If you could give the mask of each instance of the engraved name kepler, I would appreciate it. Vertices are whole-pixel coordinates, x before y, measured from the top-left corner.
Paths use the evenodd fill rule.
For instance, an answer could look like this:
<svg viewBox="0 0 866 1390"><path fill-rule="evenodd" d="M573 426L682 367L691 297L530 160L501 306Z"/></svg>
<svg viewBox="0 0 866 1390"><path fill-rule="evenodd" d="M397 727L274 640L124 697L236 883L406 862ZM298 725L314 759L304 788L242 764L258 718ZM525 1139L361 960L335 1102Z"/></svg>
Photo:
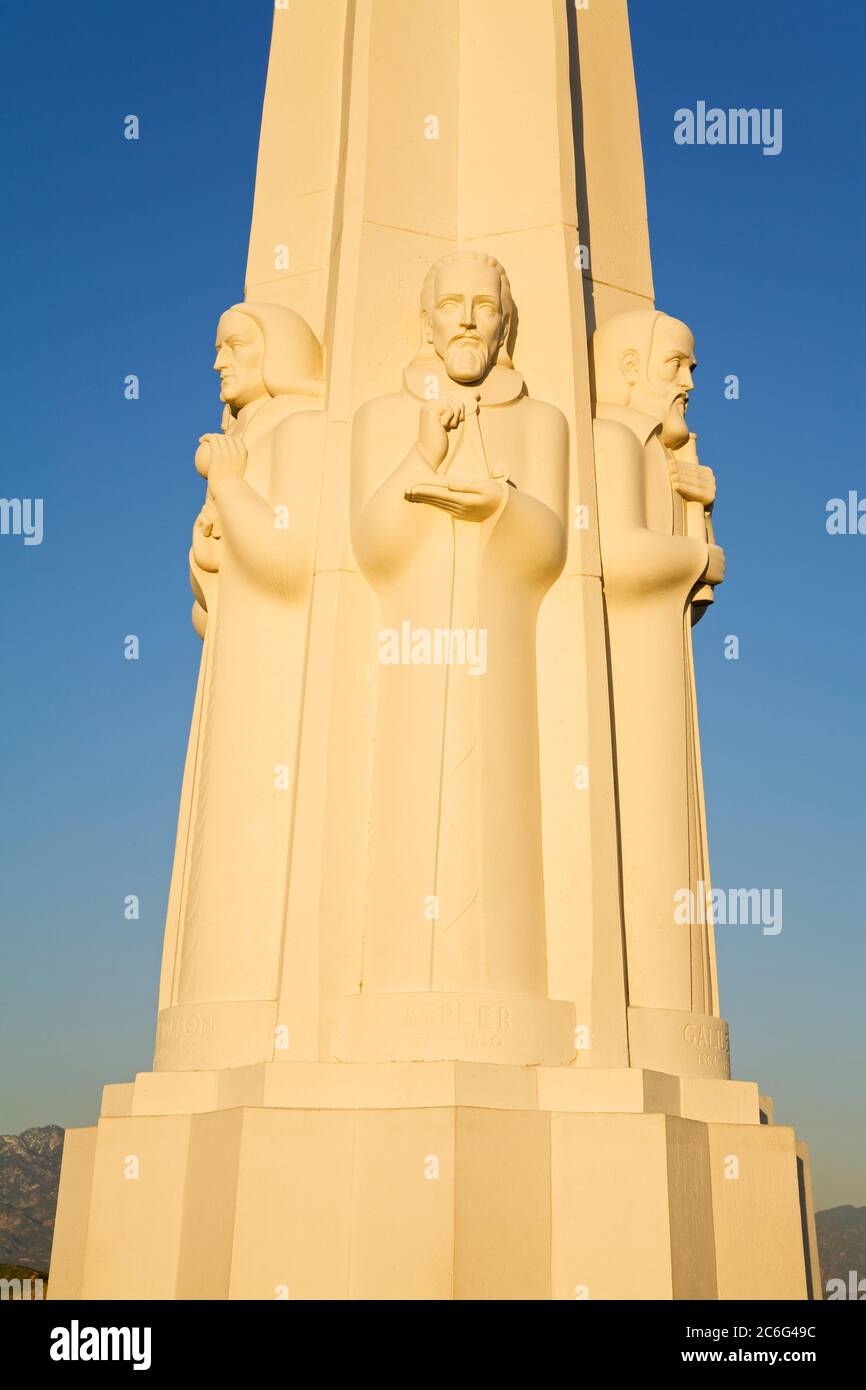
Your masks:
<svg viewBox="0 0 866 1390"><path fill-rule="evenodd" d="M444 1003L406 1004L402 1012L401 1022L408 1027L426 1026L459 1027L497 1031L510 1030L512 1026L511 1010L504 1006L489 1004Z"/></svg>

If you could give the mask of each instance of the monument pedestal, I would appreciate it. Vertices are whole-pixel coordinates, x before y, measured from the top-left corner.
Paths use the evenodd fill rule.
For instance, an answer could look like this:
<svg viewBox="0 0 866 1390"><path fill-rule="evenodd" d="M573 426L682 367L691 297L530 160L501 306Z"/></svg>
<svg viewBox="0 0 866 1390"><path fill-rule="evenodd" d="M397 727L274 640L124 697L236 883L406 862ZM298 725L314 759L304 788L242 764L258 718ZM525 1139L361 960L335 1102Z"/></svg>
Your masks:
<svg viewBox="0 0 866 1390"><path fill-rule="evenodd" d="M589 1070L441 1061L351 1064L275 1062L217 1072L143 1072L129 1085L107 1087L98 1127L67 1133L50 1292L54 1299L800 1299L810 1296L815 1245L805 1253L800 1193L809 1172L791 1129L764 1124L757 1087L750 1083L678 1077L639 1069Z"/></svg>

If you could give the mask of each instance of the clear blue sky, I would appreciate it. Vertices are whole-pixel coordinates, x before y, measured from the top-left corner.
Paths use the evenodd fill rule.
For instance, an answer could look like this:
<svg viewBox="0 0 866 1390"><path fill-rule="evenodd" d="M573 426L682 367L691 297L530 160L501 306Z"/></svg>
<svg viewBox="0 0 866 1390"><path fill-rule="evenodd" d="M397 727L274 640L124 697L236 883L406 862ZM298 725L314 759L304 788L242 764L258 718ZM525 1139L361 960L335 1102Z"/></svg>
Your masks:
<svg viewBox="0 0 866 1390"><path fill-rule="evenodd" d="M162 931L180 779L199 649L190 627L185 553L202 486L190 463L196 437L219 422L210 351L217 310L241 297L271 15L271 0L5 4L2 84L7 328L0 495L45 498L45 539L39 547L0 537L4 742L1 847L0 1133L39 1123L91 1124L103 1082L127 1080L150 1063ZM700 365L690 419L719 482L717 533L728 554L729 579L696 635L713 874L717 886L783 888L784 927L774 938L751 926L718 931L723 1014L731 1021L734 1071L776 1098L777 1115L812 1143L818 1205L866 1202L863 1012L864 968L864 575L866 536L828 537L825 503L866 485L860 415L864 369L864 24L861 7L838 0L732 0L671 15L648 0L635 0L632 16L658 304L696 327ZM675 145L674 111L697 104L783 108L783 153L768 159L756 148ZM140 635L141 661L123 660L124 634ZM122 139L123 116L140 115L141 140ZM141 921L124 920L123 898L140 894ZM140 375L141 400L124 401L123 378ZM741 400L724 400L726 374L740 376ZM723 659L728 633L740 637L740 661Z"/></svg>

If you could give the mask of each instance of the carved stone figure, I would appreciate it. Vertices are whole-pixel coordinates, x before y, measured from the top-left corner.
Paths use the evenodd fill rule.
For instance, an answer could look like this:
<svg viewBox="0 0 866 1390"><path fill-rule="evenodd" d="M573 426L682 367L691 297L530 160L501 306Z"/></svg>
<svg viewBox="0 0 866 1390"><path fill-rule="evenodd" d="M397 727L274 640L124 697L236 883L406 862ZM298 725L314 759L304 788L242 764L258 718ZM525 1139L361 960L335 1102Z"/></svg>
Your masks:
<svg viewBox="0 0 866 1390"><path fill-rule="evenodd" d="M632 1008L670 1009L711 1015L717 1011L714 953L698 898L709 882L690 625L703 613L724 573L724 554L714 541L710 515L716 489L712 472L701 465L685 419L695 366L693 335L684 323L651 309L614 315L596 331L592 343L596 398L595 436L600 535L609 636L620 814L629 997ZM685 925L675 915L685 889L697 908Z"/></svg>
<svg viewBox="0 0 866 1390"><path fill-rule="evenodd" d="M382 623L371 837L371 859L363 980L364 991L493 990L545 997L547 990L542 872L534 636L540 602L564 565L567 498L567 423L558 409L530 398L506 351L514 311L506 273L492 257L469 251L448 255L434 265L424 282L421 305L422 348L405 372L402 392L366 403L354 419L352 477L352 538L359 565L379 596Z"/></svg>
<svg viewBox="0 0 866 1390"><path fill-rule="evenodd" d="M163 973L162 1006L275 999L292 816L294 766L302 693L306 634L313 567L320 474L318 440L323 367L321 347L302 317L286 307L266 304L237 304L223 314L217 328L215 369L220 375L224 432L202 435L195 462L208 484L205 504L195 523L190 557L194 627L205 639L182 801ZM163 1039L173 1042L172 1030L161 1020Z"/></svg>

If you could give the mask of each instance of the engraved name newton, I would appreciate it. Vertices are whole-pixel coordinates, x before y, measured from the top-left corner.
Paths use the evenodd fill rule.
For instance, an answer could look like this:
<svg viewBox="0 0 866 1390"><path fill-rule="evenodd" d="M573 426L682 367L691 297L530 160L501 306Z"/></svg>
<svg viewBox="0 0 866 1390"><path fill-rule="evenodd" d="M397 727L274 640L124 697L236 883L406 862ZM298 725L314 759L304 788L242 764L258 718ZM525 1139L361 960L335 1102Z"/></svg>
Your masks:
<svg viewBox="0 0 866 1390"><path fill-rule="evenodd" d="M158 1025L158 1041L164 1043L185 1037L202 1036L215 1032L215 1020L213 1016L200 1016L194 1015L180 1018L160 1019Z"/></svg>

